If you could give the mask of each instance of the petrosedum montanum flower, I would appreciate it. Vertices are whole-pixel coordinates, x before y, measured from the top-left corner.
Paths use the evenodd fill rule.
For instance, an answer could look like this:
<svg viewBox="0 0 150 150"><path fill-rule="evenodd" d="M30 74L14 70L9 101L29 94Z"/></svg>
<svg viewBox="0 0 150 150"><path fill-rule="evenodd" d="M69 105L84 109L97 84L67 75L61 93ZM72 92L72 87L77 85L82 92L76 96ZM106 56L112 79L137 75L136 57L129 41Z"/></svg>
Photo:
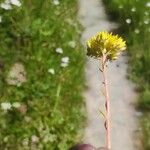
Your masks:
<svg viewBox="0 0 150 150"><path fill-rule="evenodd" d="M112 33L104 32L100 32L98 33L92 37L87 42L87 55L95 58L100 58L104 55L106 56L108 60L113 60L117 59L118 55L124 50L126 49L126 43L122 38L117 35L113 35Z"/></svg>

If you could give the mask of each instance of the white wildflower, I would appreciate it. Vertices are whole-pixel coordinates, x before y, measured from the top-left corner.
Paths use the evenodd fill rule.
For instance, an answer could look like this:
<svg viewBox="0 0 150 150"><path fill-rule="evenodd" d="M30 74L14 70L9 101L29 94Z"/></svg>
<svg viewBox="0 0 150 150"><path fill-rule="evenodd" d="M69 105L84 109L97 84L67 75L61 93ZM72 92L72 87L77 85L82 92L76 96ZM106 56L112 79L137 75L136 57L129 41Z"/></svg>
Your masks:
<svg viewBox="0 0 150 150"><path fill-rule="evenodd" d="M150 7L150 2L147 2L146 5L146 7Z"/></svg>
<svg viewBox="0 0 150 150"><path fill-rule="evenodd" d="M61 67L67 67L69 63L69 57L63 57L61 60Z"/></svg>
<svg viewBox="0 0 150 150"><path fill-rule="evenodd" d="M64 57L61 59L62 63L69 63L69 57Z"/></svg>
<svg viewBox="0 0 150 150"><path fill-rule="evenodd" d="M67 44L72 48L75 48L76 44L75 41L71 41Z"/></svg>
<svg viewBox="0 0 150 150"><path fill-rule="evenodd" d="M55 74L55 70L53 68L49 68L51 69L48 69L48 73L52 74L53 76Z"/></svg>
<svg viewBox="0 0 150 150"><path fill-rule="evenodd" d="M140 33L139 29L135 29L135 33L138 34Z"/></svg>
<svg viewBox="0 0 150 150"><path fill-rule="evenodd" d="M55 5L59 5L60 4L59 0L53 0L53 4Z"/></svg>
<svg viewBox="0 0 150 150"><path fill-rule="evenodd" d="M136 8L134 6L131 10L132 12L136 12Z"/></svg>
<svg viewBox="0 0 150 150"><path fill-rule="evenodd" d="M55 51L60 54L64 53L63 52L63 49L61 48L56 48L56 50Z"/></svg>
<svg viewBox="0 0 150 150"><path fill-rule="evenodd" d="M127 24L130 24L131 23L131 19L129 18L127 18L126 21Z"/></svg>
<svg viewBox="0 0 150 150"><path fill-rule="evenodd" d="M61 66L62 67L64 68L68 66L68 63L63 63L62 61Z"/></svg>
<svg viewBox="0 0 150 150"><path fill-rule="evenodd" d="M2 104L1 102L1 108L4 110L10 110L12 106L11 103L7 102L3 102Z"/></svg>
<svg viewBox="0 0 150 150"><path fill-rule="evenodd" d="M5 3L1 3L0 7L6 10L11 10L12 8L11 4L7 2L3 2Z"/></svg>
<svg viewBox="0 0 150 150"><path fill-rule="evenodd" d="M35 135L34 134L31 138L32 142L34 143L38 143L39 141L39 137L38 137Z"/></svg>
<svg viewBox="0 0 150 150"><path fill-rule="evenodd" d="M14 102L12 105L12 107L17 108L18 108L22 105L18 102Z"/></svg>
<svg viewBox="0 0 150 150"><path fill-rule="evenodd" d="M145 20L144 23L144 24L148 25L146 24L149 24L149 20Z"/></svg>
<svg viewBox="0 0 150 150"><path fill-rule="evenodd" d="M20 7L21 6L21 2L18 0L10 0L10 3L16 6Z"/></svg>

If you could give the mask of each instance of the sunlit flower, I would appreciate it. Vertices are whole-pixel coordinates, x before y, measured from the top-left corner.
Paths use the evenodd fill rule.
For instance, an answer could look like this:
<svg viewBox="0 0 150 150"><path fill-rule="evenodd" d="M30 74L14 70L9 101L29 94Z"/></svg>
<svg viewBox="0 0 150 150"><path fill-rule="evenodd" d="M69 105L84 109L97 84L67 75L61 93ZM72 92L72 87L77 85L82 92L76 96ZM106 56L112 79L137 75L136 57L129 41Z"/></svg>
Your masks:
<svg viewBox="0 0 150 150"><path fill-rule="evenodd" d="M55 5L59 5L60 4L59 0L53 0L53 4Z"/></svg>
<svg viewBox="0 0 150 150"><path fill-rule="evenodd" d="M53 68L49 68L51 69L48 69L48 72L53 75L55 74L55 70Z"/></svg>
<svg viewBox="0 0 150 150"><path fill-rule="evenodd" d="M64 53L63 52L63 49L61 48L56 48L56 50L55 51L60 54Z"/></svg>
<svg viewBox="0 0 150 150"><path fill-rule="evenodd" d="M6 10L11 10L12 8L11 4L9 3L3 2L5 3L1 3L0 7Z"/></svg>
<svg viewBox="0 0 150 150"><path fill-rule="evenodd" d="M71 41L67 44L72 48L75 48L76 44L75 41Z"/></svg>
<svg viewBox="0 0 150 150"><path fill-rule="evenodd" d="M69 63L69 57L63 57L61 60L61 67L67 67Z"/></svg>
<svg viewBox="0 0 150 150"><path fill-rule="evenodd" d="M7 102L3 102L2 104L1 102L1 108L4 110L10 110L12 106L11 103Z"/></svg>
<svg viewBox="0 0 150 150"><path fill-rule="evenodd" d="M132 12L136 12L136 8L134 6L131 10Z"/></svg>
<svg viewBox="0 0 150 150"><path fill-rule="evenodd" d="M62 61L61 66L62 67L64 68L68 66L68 63L63 63Z"/></svg>
<svg viewBox="0 0 150 150"><path fill-rule="evenodd" d="M117 35L113 35L112 33L104 32L100 32L98 33L90 39L87 42L87 55L92 57L99 58L103 56L104 55L108 56L107 57L107 59L112 60L116 59L117 57L120 53L122 51L126 49L126 45L122 38Z"/></svg>
<svg viewBox="0 0 150 150"><path fill-rule="evenodd" d="M150 2L147 2L146 5L146 7L150 7Z"/></svg>
<svg viewBox="0 0 150 150"><path fill-rule="evenodd" d="M140 33L139 29L135 29L135 33L138 34Z"/></svg>
<svg viewBox="0 0 150 150"><path fill-rule="evenodd" d="M0 6L2 8L6 10L8 10L12 9L11 3L12 4L19 7L21 6L21 2L18 0L5 0L5 2L3 2Z"/></svg>
<svg viewBox="0 0 150 150"><path fill-rule="evenodd" d="M129 18L127 18L126 21L127 24L130 24L131 23L131 19Z"/></svg>
<svg viewBox="0 0 150 150"><path fill-rule="evenodd" d="M69 57L64 57L60 60L64 63L68 63L69 61Z"/></svg>
<svg viewBox="0 0 150 150"><path fill-rule="evenodd" d="M18 102L14 102L12 105L12 107L17 108L18 108L22 105Z"/></svg>
<svg viewBox="0 0 150 150"><path fill-rule="evenodd" d="M16 6L20 7L21 6L21 2L18 0L10 0L10 3Z"/></svg>

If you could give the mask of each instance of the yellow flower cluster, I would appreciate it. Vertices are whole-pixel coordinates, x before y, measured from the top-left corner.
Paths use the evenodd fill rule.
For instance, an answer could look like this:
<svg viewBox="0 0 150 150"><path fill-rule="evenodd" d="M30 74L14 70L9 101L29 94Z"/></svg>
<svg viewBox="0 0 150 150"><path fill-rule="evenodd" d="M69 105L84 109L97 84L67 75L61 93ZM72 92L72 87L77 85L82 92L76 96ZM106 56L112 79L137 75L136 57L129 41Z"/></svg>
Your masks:
<svg viewBox="0 0 150 150"><path fill-rule="evenodd" d="M122 38L117 35L113 35L112 33L104 32L99 32L90 39L87 42L87 55L95 58L100 58L104 55L106 55L107 59L109 60L113 60L117 59L117 58L120 53L121 52L126 49L126 43Z"/></svg>

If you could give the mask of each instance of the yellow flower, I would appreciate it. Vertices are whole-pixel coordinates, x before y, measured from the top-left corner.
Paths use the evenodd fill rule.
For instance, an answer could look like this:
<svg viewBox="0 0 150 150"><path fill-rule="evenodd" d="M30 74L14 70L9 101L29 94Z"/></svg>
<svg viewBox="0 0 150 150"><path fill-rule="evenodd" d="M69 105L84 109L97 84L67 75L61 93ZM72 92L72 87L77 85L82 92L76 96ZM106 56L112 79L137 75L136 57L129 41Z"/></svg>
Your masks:
<svg viewBox="0 0 150 150"><path fill-rule="evenodd" d="M126 49L126 43L122 38L117 35L113 35L112 33L104 32L99 32L90 39L87 42L87 55L95 58L100 58L104 55L106 55L107 59L109 60L113 60L117 59L117 58L120 53L121 52Z"/></svg>

